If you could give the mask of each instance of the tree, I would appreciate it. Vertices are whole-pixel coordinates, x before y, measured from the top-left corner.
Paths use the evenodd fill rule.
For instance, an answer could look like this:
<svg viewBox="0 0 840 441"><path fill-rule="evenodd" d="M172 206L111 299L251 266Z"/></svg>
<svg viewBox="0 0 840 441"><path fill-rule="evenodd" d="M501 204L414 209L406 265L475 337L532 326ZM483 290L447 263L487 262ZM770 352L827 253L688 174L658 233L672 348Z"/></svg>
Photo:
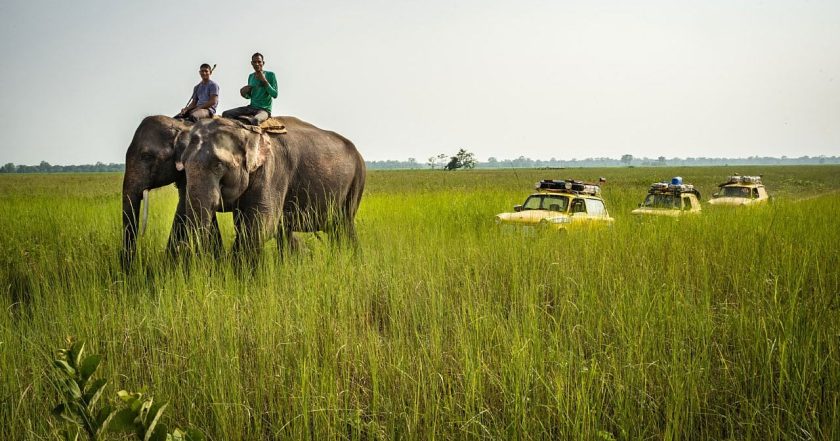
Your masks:
<svg viewBox="0 0 840 441"><path fill-rule="evenodd" d="M448 156L442 153L435 156L428 157L427 164L431 169L435 169L438 166L443 166Z"/></svg>
<svg viewBox="0 0 840 441"><path fill-rule="evenodd" d="M624 154L621 158L621 162L628 166L630 165L633 159L633 155L629 154Z"/></svg>
<svg viewBox="0 0 840 441"><path fill-rule="evenodd" d="M448 170L455 170L461 168L471 169L475 167L476 163L474 154L469 152L464 149L460 149L455 156L450 157L450 160L443 169Z"/></svg>
<svg viewBox="0 0 840 441"><path fill-rule="evenodd" d="M455 170L462 167L461 163L460 162L456 156L452 156L454 157L451 157L449 162L445 165L444 169L447 170Z"/></svg>
<svg viewBox="0 0 840 441"><path fill-rule="evenodd" d="M17 170L15 164L11 163L6 163L1 169L0 167L0 172L5 173L13 173Z"/></svg>
<svg viewBox="0 0 840 441"><path fill-rule="evenodd" d="M460 149L456 155L463 168L470 169L474 169L477 162L473 153L469 152L464 149Z"/></svg>

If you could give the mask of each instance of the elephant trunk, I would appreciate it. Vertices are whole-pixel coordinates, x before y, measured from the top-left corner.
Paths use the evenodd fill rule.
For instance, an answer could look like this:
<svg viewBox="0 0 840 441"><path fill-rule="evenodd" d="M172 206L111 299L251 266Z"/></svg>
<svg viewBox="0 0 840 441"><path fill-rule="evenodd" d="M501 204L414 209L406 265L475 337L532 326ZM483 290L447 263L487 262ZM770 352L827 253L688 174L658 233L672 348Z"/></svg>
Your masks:
<svg viewBox="0 0 840 441"><path fill-rule="evenodd" d="M214 188L209 191L190 185L187 190L186 223L195 241L195 245L201 250L212 248L214 238L212 232L214 228L213 221L214 221L220 195L218 188Z"/></svg>
<svg viewBox="0 0 840 441"><path fill-rule="evenodd" d="M142 191L133 188L133 186L124 184L123 189L123 207L122 211L123 225L123 234L122 261L124 265L130 264L136 250L136 243L140 210L140 206L143 195Z"/></svg>

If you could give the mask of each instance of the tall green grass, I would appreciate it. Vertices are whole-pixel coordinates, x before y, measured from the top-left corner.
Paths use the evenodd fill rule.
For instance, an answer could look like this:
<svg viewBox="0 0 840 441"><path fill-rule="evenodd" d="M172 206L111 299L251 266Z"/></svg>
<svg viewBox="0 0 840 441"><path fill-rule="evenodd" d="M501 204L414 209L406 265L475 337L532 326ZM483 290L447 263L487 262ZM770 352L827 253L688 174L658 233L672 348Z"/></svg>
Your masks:
<svg viewBox="0 0 840 441"><path fill-rule="evenodd" d="M0 177L0 300L0 439L50 439L55 423L47 414L57 395L48 381L52 353L69 333L87 340L88 351L104 355L101 375L116 379L112 389L144 390L170 405L169 418L204 430L210 439L472 439L840 439L840 255L840 167L704 168L371 172L357 223L362 252L330 245L328 240L305 234L303 252L280 260L271 241L254 271L240 271L226 259L199 257L175 263L163 253L177 195L172 187L153 191L149 233L141 239L136 270L126 275L119 270L120 216L119 175L9 176ZM538 179L574 177L592 180L605 176L604 197L616 222L612 228L556 234L522 234L496 230L492 216L522 202ZM734 172L763 174L775 203L755 208L705 207L699 218L639 219L629 215L652 182L680 175L700 188L706 201L723 177ZM230 215L219 215L227 247L232 239Z"/></svg>

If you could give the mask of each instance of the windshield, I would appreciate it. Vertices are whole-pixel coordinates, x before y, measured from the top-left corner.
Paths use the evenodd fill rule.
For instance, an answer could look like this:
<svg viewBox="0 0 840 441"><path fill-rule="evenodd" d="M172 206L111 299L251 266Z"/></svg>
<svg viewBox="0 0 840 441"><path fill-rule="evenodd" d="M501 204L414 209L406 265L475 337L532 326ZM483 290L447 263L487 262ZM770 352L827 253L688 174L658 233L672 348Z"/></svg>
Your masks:
<svg viewBox="0 0 840 441"><path fill-rule="evenodd" d="M561 212L566 212L568 205L568 198L560 195L532 195L527 199L523 205L523 210L547 210Z"/></svg>
<svg viewBox="0 0 840 441"><path fill-rule="evenodd" d="M668 194L649 194L646 198L643 204L644 207L659 208L679 208L679 197L674 197L674 195Z"/></svg>
<svg viewBox="0 0 840 441"><path fill-rule="evenodd" d="M750 188L746 187L722 187L718 197L733 197L750 198Z"/></svg>

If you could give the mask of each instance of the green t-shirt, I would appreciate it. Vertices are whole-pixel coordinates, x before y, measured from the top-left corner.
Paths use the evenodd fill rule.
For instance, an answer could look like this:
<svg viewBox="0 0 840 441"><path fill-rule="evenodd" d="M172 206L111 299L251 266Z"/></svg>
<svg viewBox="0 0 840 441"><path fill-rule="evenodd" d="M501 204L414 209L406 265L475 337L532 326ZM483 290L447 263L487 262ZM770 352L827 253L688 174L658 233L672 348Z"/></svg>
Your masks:
<svg viewBox="0 0 840 441"><path fill-rule="evenodd" d="M276 76L273 72L267 71L263 71L266 78L269 84L267 86L255 78L255 73L251 73L248 78L248 85L251 86L250 101L250 105L253 107L264 109L270 113L272 109L272 99L278 96Z"/></svg>

